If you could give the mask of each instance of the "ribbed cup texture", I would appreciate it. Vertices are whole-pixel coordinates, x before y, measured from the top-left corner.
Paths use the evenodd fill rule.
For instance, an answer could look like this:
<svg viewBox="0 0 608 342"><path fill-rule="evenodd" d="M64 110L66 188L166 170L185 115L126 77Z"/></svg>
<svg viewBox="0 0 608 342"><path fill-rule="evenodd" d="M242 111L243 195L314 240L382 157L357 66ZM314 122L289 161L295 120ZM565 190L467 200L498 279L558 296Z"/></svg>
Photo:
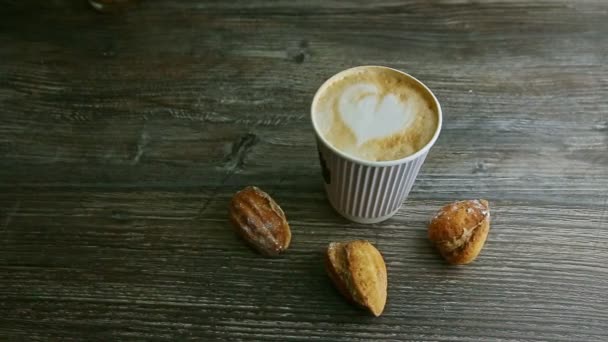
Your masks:
<svg viewBox="0 0 608 342"><path fill-rule="evenodd" d="M392 166L369 166L348 160L337 154L330 149L321 141L317 141L319 156L325 182L325 187L330 203L340 214L362 219L369 220L382 217L395 212L407 197L413 185L419 170L425 159L428 151L414 159Z"/></svg>

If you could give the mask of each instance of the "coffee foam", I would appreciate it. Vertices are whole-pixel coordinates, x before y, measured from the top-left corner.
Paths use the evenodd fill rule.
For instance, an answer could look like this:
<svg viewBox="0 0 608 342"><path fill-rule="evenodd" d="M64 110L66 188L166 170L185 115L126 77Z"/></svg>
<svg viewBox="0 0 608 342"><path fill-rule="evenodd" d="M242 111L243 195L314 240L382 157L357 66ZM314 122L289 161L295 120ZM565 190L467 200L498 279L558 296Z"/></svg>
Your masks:
<svg viewBox="0 0 608 342"><path fill-rule="evenodd" d="M322 91L313 109L314 118L320 134L334 147L354 157L371 161L384 161L404 158L418 151L432 139L438 124L438 110L432 97L423 87L405 75L391 69L376 67L367 67L355 69L331 81Z"/></svg>

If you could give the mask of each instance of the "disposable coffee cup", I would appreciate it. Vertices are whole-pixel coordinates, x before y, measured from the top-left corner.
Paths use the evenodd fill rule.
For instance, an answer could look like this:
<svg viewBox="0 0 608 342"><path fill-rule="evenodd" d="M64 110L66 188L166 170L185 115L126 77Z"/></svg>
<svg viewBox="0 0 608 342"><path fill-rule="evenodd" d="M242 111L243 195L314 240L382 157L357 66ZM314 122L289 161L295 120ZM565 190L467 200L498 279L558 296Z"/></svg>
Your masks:
<svg viewBox="0 0 608 342"><path fill-rule="evenodd" d="M438 100L428 87L412 76L404 72L391 68L379 66L361 66L345 70L333 76L323 83L314 96L311 107L311 117L317 140L318 153L326 192L329 202L338 213L349 220L360 223L377 223L388 219L395 215L408 196L420 169L427 155L439 136L442 124L442 112ZM431 139L427 143L412 154L400 159L377 161L371 161L350 154L333 146L324 136L319 128L318 116L314 114L319 99L323 97L328 88L334 81L366 68L374 68L378 70L386 70L398 73L416 87L417 91L429 101L436 113L436 127Z"/></svg>

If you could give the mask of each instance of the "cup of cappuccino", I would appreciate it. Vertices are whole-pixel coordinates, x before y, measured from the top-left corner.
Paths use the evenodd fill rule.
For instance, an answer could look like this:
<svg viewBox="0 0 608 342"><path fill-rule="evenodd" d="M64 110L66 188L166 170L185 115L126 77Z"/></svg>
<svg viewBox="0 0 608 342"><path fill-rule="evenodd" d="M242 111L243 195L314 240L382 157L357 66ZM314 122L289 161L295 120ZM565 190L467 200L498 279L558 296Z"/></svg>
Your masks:
<svg viewBox="0 0 608 342"><path fill-rule="evenodd" d="M396 213L409 194L421 166L440 133L442 122L442 113L440 105L433 93L419 80L399 70L380 66L359 66L341 72L326 80L315 94L311 107L312 124L316 133L319 156L326 192L330 203L339 214L352 221L362 223L377 223L390 218Z"/></svg>

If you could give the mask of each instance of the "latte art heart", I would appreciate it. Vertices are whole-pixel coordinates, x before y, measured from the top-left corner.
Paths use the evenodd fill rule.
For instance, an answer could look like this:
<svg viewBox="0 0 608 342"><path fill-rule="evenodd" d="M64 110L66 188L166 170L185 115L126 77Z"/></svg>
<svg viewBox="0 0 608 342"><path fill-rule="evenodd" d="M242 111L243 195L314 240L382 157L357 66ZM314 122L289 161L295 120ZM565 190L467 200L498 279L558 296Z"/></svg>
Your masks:
<svg viewBox="0 0 608 342"><path fill-rule="evenodd" d="M419 85L408 76L391 69L379 67L359 67L338 76L325 83L313 104L313 121L320 135L337 150L360 159L372 161L382 161L400 159L415 153L430 142L438 126L438 113L432 97Z"/></svg>
<svg viewBox="0 0 608 342"><path fill-rule="evenodd" d="M393 93L383 94L374 84L369 84L361 83L352 85L345 89L339 100L338 108L339 114L346 125L352 130L355 137L357 146L373 139L387 137L405 129L413 121L414 117L413 109L411 103L402 101Z"/></svg>

